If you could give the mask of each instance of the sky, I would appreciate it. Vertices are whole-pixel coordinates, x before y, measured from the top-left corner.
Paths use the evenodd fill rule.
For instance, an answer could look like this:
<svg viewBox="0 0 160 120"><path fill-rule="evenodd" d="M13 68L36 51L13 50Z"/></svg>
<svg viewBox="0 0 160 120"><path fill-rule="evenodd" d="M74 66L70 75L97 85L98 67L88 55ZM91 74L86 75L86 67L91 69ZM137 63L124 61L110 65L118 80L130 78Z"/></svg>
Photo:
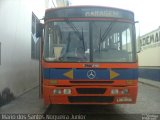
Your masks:
<svg viewBox="0 0 160 120"><path fill-rule="evenodd" d="M135 16L135 21L139 21L140 22L136 25L137 33L137 34L141 36L152 31L156 29L160 26L160 1L158 0L69 0L71 3L71 5L97 5L102 6L115 7L130 10L134 12Z"/></svg>

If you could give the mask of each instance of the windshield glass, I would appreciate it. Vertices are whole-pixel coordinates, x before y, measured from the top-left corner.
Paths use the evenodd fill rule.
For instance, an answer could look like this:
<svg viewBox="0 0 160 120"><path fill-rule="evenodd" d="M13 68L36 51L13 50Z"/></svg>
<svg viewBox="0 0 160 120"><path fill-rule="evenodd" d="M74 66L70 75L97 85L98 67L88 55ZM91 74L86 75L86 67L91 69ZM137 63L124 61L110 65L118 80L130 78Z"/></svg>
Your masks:
<svg viewBox="0 0 160 120"><path fill-rule="evenodd" d="M44 58L46 61L55 62L133 62L135 61L134 52L133 35L132 30L133 25L130 23L119 22L109 21L71 21L65 20L67 21L57 22L50 22L46 24L45 29L44 51Z"/></svg>
<svg viewBox="0 0 160 120"><path fill-rule="evenodd" d="M60 61L77 62L81 62L85 61L85 62L89 61L89 56L86 55L86 51L89 47L89 27L88 22L74 22L66 21L64 22L51 22L46 25L45 43L44 47L45 49L44 56L47 61Z"/></svg>
<svg viewBox="0 0 160 120"><path fill-rule="evenodd" d="M93 25L94 23L92 30L93 28L93 38L92 36L93 42L93 61L96 62L130 62L134 61L133 50L133 45L134 47L132 36L132 25L128 23L116 22L94 22Z"/></svg>

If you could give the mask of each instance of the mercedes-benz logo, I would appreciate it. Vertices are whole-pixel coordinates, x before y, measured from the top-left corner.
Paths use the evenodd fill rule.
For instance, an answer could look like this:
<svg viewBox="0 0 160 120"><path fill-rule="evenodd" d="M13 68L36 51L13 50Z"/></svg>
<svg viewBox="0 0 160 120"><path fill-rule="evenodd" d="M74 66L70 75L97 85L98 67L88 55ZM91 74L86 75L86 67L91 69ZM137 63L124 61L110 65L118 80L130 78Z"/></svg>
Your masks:
<svg viewBox="0 0 160 120"><path fill-rule="evenodd" d="M87 73L87 77L90 79L92 79L96 77L96 72L93 70L89 70Z"/></svg>

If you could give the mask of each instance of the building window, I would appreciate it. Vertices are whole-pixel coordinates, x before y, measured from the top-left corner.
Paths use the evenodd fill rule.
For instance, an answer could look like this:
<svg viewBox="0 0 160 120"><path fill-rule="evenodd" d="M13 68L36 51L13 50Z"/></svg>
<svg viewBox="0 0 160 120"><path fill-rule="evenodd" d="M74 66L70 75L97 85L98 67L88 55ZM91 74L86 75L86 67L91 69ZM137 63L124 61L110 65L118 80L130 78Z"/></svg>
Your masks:
<svg viewBox="0 0 160 120"><path fill-rule="evenodd" d="M39 60L40 54L40 42L39 38L36 38L36 24L40 22L40 21L34 13L32 11L32 25L31 32L32 30L31 35L31 58L34 59Z"/></svg>

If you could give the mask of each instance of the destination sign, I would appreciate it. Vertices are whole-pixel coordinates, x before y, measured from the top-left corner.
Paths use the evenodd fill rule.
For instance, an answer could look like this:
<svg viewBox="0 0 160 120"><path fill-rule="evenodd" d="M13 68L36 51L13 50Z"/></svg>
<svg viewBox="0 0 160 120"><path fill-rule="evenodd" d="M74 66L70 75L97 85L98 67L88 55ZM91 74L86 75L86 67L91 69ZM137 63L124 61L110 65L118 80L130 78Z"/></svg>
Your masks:
<svg viewBox="0 0 160 120"><path fill-rule="evenodd" d="M53 9L46 11L45 16L45 21L46 19L59 18L86 18L90 17L95 18L95 17L116 18L122 18L127 19L134 20L134 14L132 12L120 9L104 7L70 7L66 8L63 8Z"/></svg>
<svg viewBox="0 0 160 120"><path fill-rule="evenodd" d="M90 11L85 12L85 16L88 17L121 17L121 16L118 11L109 10L107 11L108 10L103 11L99 10L100 11L92 11L88 12Z"/></svg>

